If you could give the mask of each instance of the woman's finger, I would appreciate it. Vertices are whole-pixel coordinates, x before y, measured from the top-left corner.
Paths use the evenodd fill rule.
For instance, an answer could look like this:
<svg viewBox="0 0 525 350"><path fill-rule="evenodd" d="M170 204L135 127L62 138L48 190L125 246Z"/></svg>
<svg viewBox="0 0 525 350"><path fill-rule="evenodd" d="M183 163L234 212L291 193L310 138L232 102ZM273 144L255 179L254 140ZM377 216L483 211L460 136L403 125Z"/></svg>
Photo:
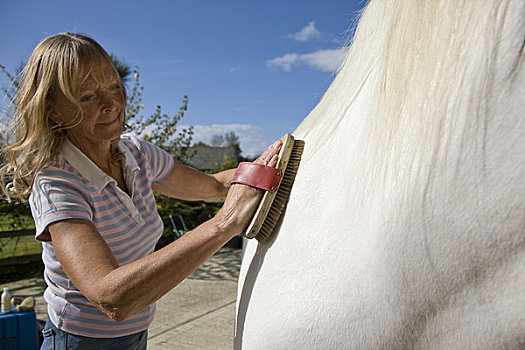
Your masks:
<svg viewBox="0 0 525 350"><path fill-rule="evenodd" d="M278 154L282 144L281 140L276 140L273 144L269 146L261 156L254 161L254 163L259 164L268 165L274 155Z"/></svg>
<svg viewBox="0 0 525 350"><path fill-rule="evenodd" d="M267 164L267 166L274 167L276 167L278 159L278 154L275 154Z"/></svg>

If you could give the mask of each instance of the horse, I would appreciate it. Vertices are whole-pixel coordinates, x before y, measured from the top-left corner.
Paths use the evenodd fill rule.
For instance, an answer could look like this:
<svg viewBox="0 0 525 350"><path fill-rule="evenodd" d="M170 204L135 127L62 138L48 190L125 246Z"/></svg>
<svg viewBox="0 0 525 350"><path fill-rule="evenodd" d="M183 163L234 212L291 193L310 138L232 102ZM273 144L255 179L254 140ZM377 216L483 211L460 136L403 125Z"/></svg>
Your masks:
<svg viewBox="0 0 525 350"><path fill-rule="evenodd" d="M525 349L525 117L525 2L521 0L371 0L361 13L347 55L324 96L293 133L296 138L305 140L305 150L287 205L270 240L265 245L252 240L245 242L237 296L234 349Z"/></svg>

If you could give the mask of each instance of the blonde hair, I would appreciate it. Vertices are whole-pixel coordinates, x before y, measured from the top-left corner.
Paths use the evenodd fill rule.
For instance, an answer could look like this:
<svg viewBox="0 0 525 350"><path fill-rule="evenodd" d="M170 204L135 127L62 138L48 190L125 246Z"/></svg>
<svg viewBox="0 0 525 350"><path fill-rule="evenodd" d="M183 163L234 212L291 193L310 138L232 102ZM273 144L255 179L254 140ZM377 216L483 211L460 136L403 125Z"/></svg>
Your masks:
<svg viewBox="0 0 525 350"><path fill-rule="evenodd" d="M502 43L516 42L512 48L516 66L504 77L511 80L517 66L523 64L523 21L519 18L524 12L524 2L508 0L472 1L450 1L390 0L386 1L371 1L363 12L348 54L335 79L320 102L301 124L294 133L298 137L307 139L304 157L307 161L330 138L344 118L363 118L365 124L360 131L357 185L364 198L385 187L401 189L407 196L415 188L426 188L432 180L432 172L440 161L459 162L461 142L469 142L483 163L486 121L488 117L487 104L492 94L504 82L495 80L495 72L502 69L497 59L508 53ZM366 83L372 86L372 104L365 117L350 114L349 110ZM513 19L513 24L505 23L509 18ZM449 152L452 146L456 152Z"/></svg>
<svg viewBox="0 0 525 350"><path fill-rule="evenodd" d="M78 110L75 123L81 122L82 110L79 101L74 97L79 88L88 78L95 67L102 62L108 62L113 66L110 58L106 52L97 42L85 35L70 33L61 33L48 37L38 44L21 73L20 82L8 113L12 119L7 134L7 145L3 150L6 163L0 170L2 188L7 197L23 199L28 195L37 172L56 155L67 133L67 129L76 125L58 125L50 119L46 112L48 104L55 102L60 91ZM113 158L122 159L113 142L112 152ZM120 80L120 82L125 101L125 89ZM122 115L122 123L124 126L124 115Z"/></svg>

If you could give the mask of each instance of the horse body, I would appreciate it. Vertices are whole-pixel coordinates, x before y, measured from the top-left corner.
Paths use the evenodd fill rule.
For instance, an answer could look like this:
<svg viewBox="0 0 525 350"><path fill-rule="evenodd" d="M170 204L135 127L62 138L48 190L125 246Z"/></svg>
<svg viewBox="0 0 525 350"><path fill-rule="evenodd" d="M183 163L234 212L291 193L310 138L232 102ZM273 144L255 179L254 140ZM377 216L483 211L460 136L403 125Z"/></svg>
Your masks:
<svg viewBox="0 0 525 350"><path fill-rule="evenodd" d="M442 43L451 51L443 55L423 39L432 33L417 32L404 51L420 56L397 70L386 57L396 56L388 42L403 43L385 37L397 21L410 20L402 1L383 3L371 1L364 13L347 60L324 98L295 134L306 141L306 149L286 210L274 235L266 246L253 241L247 242L239 282L235 343L236 349L516 349L525 348L525 177L523 102L525 98L525 71L523 46L525 35L525 6L522 1L502 1L475 3L483 8L478 14L492 10L490 17L475 25L465 24L465 32L477 33L479 26L494 24L499 32L482 44L468 42L473 38L457 37L458 56L464 61L456 64L452 60L454 43ZM420 16L440 15L441 2L436 1L427 9L417 9ZM451 35L457 34L457 24L442 24L436 31L451 27ZM457 80L452 84L440 86L442 75ZM428 91L402 84L419 84L418 78ZM390 24L376 29L378 18ZM458 3L468 15L470 4ZM470 45L468 52L459 52L462 45ZM369 44L374 39L384 44Z"/></svg>

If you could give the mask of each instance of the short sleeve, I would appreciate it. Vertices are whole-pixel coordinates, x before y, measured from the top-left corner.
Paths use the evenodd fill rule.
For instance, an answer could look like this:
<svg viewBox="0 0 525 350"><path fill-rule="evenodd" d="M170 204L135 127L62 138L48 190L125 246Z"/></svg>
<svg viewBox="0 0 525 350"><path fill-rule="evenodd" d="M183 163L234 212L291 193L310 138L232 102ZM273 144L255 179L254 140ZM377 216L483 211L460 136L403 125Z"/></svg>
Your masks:
<svg viewBox="0 0 525 350"><path fill-rule="evenodd" d="M152 172L151 182L157 182L161 181L169 175L173 168L174 164L174 158L168 153L164 150L146 141L139 140L141 148L146 158L150 168Z"/></svg>
<svg viewBox="0 0 525 350"><path fill-rule="evenodd" d="M53 176L38 175L35 180L29 202L36 229L36 239L49 242L51 238L47 228L51 223L67 219L81 219L92 220L93 216L93 211L90 205L87 197L78 181L67 177L67 173L60 173Z"/></svg>

